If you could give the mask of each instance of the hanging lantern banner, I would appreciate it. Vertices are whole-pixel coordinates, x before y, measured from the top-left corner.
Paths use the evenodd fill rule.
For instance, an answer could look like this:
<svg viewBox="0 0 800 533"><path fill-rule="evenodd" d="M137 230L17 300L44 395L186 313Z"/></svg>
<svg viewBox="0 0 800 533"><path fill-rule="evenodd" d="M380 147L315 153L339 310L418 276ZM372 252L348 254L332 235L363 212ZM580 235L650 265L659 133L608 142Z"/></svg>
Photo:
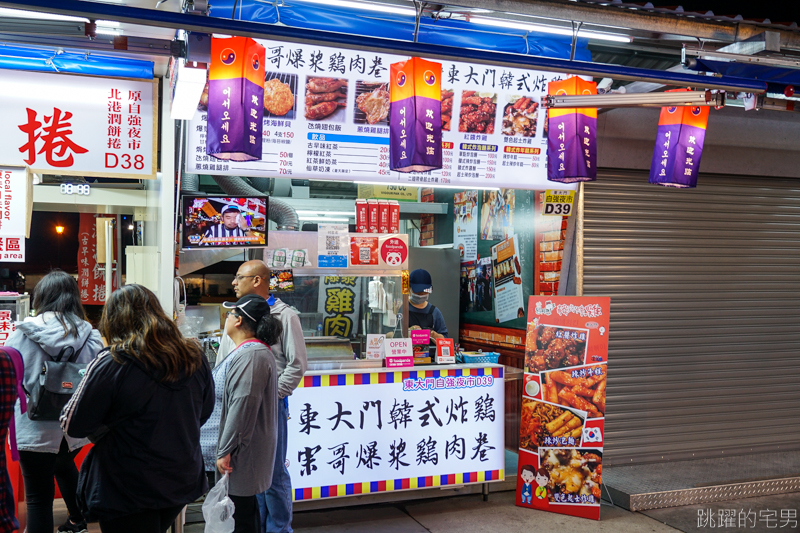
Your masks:
<svg viewBox="0 0 800 533"><path fill-rule="evenodd" d="M390 169L400 172L423 172L442 168L441 81L441 64L414 57L407 61L391 64L390 119Z"/></svg>
<svg viewBox="0 0 800 533"><path fill-rule="evenodd" d="M262 156L262 144L265 48L252 39L241 37L212 38L211 47L211 65L209 70L208 123L206 143L206 154L221 160L246 161L260 160Z"/></svg>
<svg viewBox="0 0 800 533"><path fill-rule="evenodd" d="M548 112L548 127L549 133L547 155L547 180L556 182L569 183L585 181L592 181L596 179L596 146L597 112L596 108L550 108ZM577 77L571 77L565 80L548 83L548 95L584 95L597 94L596 83L587 81Z"/></svg>
<svg viewBox="0 0 800 533"><path fill-rule="evenodd" d="M652 184L682 188L696 188L698 174L709 113L709 107L692 106L694 107L662 107L660 116L656 142L648 181ZM688 91L690 89L678 89L670 92Z"/></svg>

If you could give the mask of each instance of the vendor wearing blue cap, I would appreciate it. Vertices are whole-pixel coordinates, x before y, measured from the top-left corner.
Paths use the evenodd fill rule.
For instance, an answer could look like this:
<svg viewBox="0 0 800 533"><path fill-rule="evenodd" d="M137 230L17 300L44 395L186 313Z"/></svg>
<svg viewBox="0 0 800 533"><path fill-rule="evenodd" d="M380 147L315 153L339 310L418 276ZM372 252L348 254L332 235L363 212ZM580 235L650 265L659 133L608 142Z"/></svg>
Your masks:
<svg viewBox="0 0 800 533"><path fill-rule="evenodd" d="M439 339L447 337L448 333L444 318L440 310L428 302L429 295L432 291L432 279L429 273L423 269L416 269L410 273L409 278L410 291L409 298L409 327L417 326L421 329L427 329L431 330L431 337L435 339Z"/></svg>

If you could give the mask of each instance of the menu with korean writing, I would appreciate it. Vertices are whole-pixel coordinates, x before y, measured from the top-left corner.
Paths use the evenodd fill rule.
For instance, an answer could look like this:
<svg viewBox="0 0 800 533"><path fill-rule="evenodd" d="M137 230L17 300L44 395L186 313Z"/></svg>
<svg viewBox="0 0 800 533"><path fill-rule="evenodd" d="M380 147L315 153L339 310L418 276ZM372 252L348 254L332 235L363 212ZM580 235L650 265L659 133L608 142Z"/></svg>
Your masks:
<svg viewBox="0 0 800 533"><path fill-rule="evenodd" d="M142 81L3 70L0 74L0 114L9 126L4 133L4 141L0 146L0 161L66 175L142 178L155 178L156 166L154 151L157 100L155 93L157 85L150 81Z"/></svg>
<svg viewBox="0 0 800 533"><path fill-rule="evenodd" d="M523 189L546 189L547 120L539 99L547 93L547 84L564 76L537 71L445 61L441 63L440 111L442 126L442 169L425 172L399 173L390 170L390 72L389 65L409 59L404 56L264 40L258 40L266 49L266 63L262 159L258 161L242 162L219 161L206 155L207 109L202 105L190 125L186 163L186 172L220 175L287 177L377 182L410 185L435 184L459 185L466 189L477 186L509 187Z"/></svg>
<svg viewBox="0 0 800 533"><path fill-rule="evenodd" d="M526 338L523 392L521 411L519 462L516 505L599 520L600 512L606 395L610 297L551 297L530 296Z"/></svg>
<svg viewBox="0 0 800 533"><path fill-rule="evenodd" d="M291 397L287 456L295 501L331 497L502 480L504 476L504 395L503 368L499 364L480 367L417 371L384 371L368 373L306 375Z"/></svg>

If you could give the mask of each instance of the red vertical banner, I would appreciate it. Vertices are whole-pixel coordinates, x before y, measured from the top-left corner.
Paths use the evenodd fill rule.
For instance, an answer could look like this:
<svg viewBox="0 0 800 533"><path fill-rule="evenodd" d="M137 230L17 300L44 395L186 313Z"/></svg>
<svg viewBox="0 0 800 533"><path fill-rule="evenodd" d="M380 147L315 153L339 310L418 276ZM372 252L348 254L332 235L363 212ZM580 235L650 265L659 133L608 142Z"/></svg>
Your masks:
<svg viewBox="0 0 800 533"><path fill-rule="evenodd" d="M97 264L97 220L105 217L89 213L81 213L79 230L78 265L78 281L82 303L86 305L103 305L106 300L106 271L105 264ZM118 286L116 276L112 276L112 290L116 290Z"/></svg>
<svg viewBox="0 0 800 533"><path fill-rule="evenodd" d="M598 520L600 516L604 422L605 417L610 297L582 297L530 296L525 350L525 369L521 410L519 461L516 505Z"/></svg>

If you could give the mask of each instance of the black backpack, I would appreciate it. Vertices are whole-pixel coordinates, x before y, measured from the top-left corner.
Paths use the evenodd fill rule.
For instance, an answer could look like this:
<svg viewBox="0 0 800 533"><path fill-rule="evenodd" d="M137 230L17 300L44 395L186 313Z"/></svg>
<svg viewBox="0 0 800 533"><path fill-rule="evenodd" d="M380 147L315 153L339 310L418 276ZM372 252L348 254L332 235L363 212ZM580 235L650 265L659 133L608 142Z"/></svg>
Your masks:
<svg viewBox="0 0 800 533"><path fill-rule="evenodd" d="M28 416L30 420L47 421L57 421L63 408L68 402L77 388L85 373L87 364L75 362L86 345L91 335L91 330L83 344L76 352L72 346L64 347L55 358L50 357L51 361L44 361L39 378L30 391L25 390L28 400Z"/></svg>

